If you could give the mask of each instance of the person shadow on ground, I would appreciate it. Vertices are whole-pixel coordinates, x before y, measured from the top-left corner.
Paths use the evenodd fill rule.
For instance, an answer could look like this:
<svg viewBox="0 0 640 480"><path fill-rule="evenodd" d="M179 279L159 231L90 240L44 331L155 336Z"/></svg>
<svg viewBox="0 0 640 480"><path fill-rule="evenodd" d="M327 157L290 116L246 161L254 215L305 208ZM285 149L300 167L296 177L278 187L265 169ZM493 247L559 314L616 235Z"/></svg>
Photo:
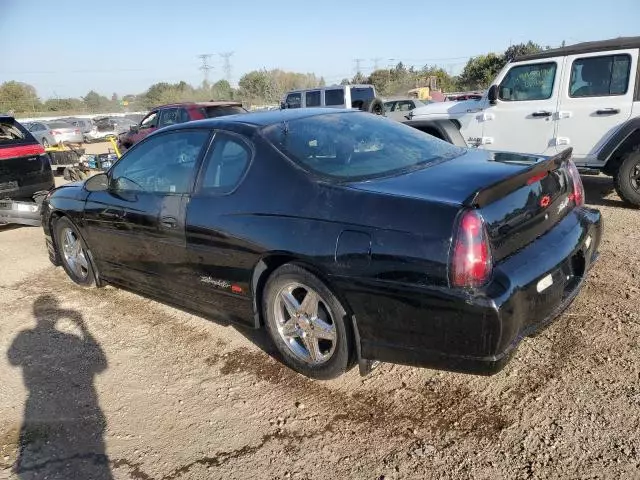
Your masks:
<svg viewBox="0 0 640 480"><path fill-rule="evenodd" d="M20 433L18 458L13 468L14 473L21 479L86 479L99 480L112 479L108 457L105 451L103 436L106 426L106 419L100 408L97 393L93 384L94 376L107 369L107 361L104 353L87 328L80 313L74 310L60 309L56 298L43 294L33 303L33 312L37 323L35 328L19 332L7 353L10 364L22 367L23 379L28 391L24 412L24 418ZM63 319L72 322L82 336L57 330L56 325Z"/></svg>

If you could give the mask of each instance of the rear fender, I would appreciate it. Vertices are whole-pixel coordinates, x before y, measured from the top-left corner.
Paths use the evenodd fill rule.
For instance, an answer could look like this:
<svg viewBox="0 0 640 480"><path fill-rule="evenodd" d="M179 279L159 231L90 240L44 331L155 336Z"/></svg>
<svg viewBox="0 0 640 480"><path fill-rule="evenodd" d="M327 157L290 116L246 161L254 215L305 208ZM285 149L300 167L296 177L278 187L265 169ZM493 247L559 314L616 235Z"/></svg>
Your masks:
<svg viewBox="0 0 640 480"><path fill-rule="evenodd" d="M610 175L615 175L626 154L640 146L640 116L629 120L622 125L600 149L597 155L597 159L605 163L603 172Z"/></svg>

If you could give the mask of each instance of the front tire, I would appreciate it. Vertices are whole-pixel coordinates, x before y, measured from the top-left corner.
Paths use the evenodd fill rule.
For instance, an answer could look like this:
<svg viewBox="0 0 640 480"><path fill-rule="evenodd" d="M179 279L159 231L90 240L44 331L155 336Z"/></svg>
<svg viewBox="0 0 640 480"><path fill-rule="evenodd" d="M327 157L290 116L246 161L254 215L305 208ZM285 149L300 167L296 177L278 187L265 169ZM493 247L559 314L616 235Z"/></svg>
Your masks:
<svg viewBox="0 0 640 480"><path fill-rule="evenodd" d="M329 379L338 377L350 369L354 363L352 328L343 305L320 279L307 270L293 264L285 264L272 274L265 285L262 308L267 329L285 364L294 370L308 377L316 379Z"/></svg>
<svg viewBox="0 0 640 480"><path fill-rule="evenodd" d="M618 170L614 176L614 185L617 193L623 201L636 207L640 206L640 150L634 150L625 156Z"/></svg>
<svg viewBox="0 0 640 480"><path fill-rule="evenodd" d="M94 269L86 246L78 230L72 222L67 217L62 217L55 222L54 227L56 247L63 267L68 276L76 283L84 287L90 287L95 286L95 278Z"/></svg>

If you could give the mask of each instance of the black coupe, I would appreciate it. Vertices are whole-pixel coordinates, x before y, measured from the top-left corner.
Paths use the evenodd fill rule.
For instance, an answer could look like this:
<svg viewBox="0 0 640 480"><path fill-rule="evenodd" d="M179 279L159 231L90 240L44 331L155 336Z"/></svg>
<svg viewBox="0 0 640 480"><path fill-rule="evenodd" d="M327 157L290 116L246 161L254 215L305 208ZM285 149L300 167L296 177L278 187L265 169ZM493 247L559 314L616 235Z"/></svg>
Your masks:
<svg viewBox="0 0 640 480"><path fill-rule="evenodd" d="M359 362L362 369L376 360L490 375L503 367L522 338L552 320L573 300L596 256L602 232L600 212L584 206L583 186L568 150L550 158L460 149L402 124L366 113L323 109L299 109L230 116L175 125L156 132L132 148L107 173L56 189L44 202L42 222L51 259L81 286L111 284L141 292L217 319L267 329L283 359L292 368L312 378L334 378Z"/></svg>

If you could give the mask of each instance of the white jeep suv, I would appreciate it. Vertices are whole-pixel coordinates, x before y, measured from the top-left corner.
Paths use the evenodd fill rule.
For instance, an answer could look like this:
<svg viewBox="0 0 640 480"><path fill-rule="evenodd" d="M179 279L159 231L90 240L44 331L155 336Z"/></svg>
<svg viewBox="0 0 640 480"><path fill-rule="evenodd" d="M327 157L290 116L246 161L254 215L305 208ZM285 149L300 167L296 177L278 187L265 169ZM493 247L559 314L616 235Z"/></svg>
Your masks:
<svg viewBox="0 0 640 480"><path fill-rule="evenodd" d="M434 103L414 110L406 123L419 128L421 122L446 119L458 122L462 136L470 146L486 149L546 155L553 155L571 146L576 164L586 173L596 170L613 176L616 189L622 200L640 207L640 72L639 63L640 37L628 37L601 41L583 43L521 57L506 65L480 100Z"/></svg>

